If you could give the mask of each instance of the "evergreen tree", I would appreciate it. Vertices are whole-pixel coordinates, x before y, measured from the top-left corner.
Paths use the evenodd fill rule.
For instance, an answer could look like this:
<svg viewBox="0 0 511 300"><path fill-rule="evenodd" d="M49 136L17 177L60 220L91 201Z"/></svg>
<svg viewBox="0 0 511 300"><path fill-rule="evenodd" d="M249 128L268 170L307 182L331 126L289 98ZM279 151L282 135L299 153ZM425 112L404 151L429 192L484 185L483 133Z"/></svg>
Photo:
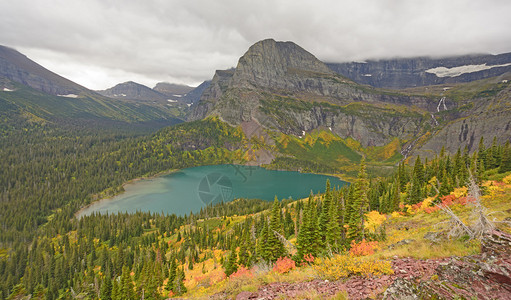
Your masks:
<svg viewBox="0 0 511 300"><path fill-rule="evenodd" d="M332 199L330 202L328 214L328 221L326 229L326 238L327 246L328 250L336 252L339 250L339 245L341 244L340 237L341 237L339 224L338 205L336 199Z"/></svg>
<svg viewBox="0 0 511 300"><path fill-rule="evenodd" d="M177 271L176 277L174 281L174 285L172 289L173 293L178 296L181 295L182 295L187 292L187 290L184 284L185 276L184 270L185 269L181 268Z"/></svg>
<svg viewBox="0 0 511 300"><path fill-rule="evenodd" d="M511 171L511 147L509 141L507 141L502 151L501 161L499 169L499 172L502 173L506 172Z"/></svg>
<svg viewBox="0 0 511 300"><path fill-rule="evenodd" d="M100 290L100 296L101 300L111 300L112 298L112 280L107 276L103 281L103 283Z"/></svg>
<svg viewBox="0 0 511 300"><path fill-rule="evenodd" d="M262 260L266 261L270 261L271 254L270 252L268 240L269 238L269 232L268 223L265 217L263 215L262 218L262 228L259 239L258 238L257 245L257 254Z"/></svg>
<svg viewBox="0 0 511 300"><path fill-rule="evenodd" d="M176 280L177 270L177 266L175 258L171 255L169 270L169 275L166 287L169 291L173 289L175 278Z"/></svg>
<svg viewBox="0 0 511 300"><path fill-rule="evenodd" d="M368 184L367 175L365 169L365 160L363 157L360 163L360 168L359 172L358 177L354 185L353 190L351 194L351 206L348 224L348 229L347 236L349 240L361 240L364 236L364 226L365 212L367 211L368 203L367 194Z"/></svg>
<svg viewBox="0 0 511 300"><path fill-rule="evenodd" d="M130 274L130 270L125 266L123 266L122 269L122 274L121 274L119 290L120 291L119 295L119 299L138 299L135 295L134 288Z"/></svg>
<svg viewBox="0 0 511 300"><path fill-rule="evenodd" d="M231 274L236 272L238 268L237 259L236 247L233 245L230 252L229 256L224 267L225 272L226 276L230 276Z"/></svg>
<svg viewBox="0 0 511 300"><path fill-rule="evenodd" d="M320 243L320 248L325 248L327 241L327 228L329 220L329 216L330 204L332 200L330 188L330 182L328 179L326 182L326 188L322 203L321 204L321 212L319 218L319 228L320 240L317 242Z"/></svg>
<svg viewBox="0 0 511 300"><path fill-rule="evenodd" d="M246 220L245 220L240 246L240 251L238 256L239 258L238 265L241 266L249 267L252 265L252 261L250 250L254 248L253 247L250 236L250 219Z"/></svg>
<svg viewBox="0 0 511 300"><path fill-rule="evenodd" d="M316 206L313 201L313 196L311 192L307 205L304 211L302 219L302 224L300 227L297 239L297 255L298 259L302 259L306 254L311 254L316 257L319 253L319 245L317 241L319 237L317 219L317 213Z"/></svg>
<svg viewBox="0 0 511 300"><path fill-rule="evenodd" d="M271 216L270 223L268 227L268 233L267 246L269 250L269 261L275 262L279 258L286 255L286 250L283 243L280 239L278 235L282 236L283 230L281 222L281 211L280 204L276 196L274 202L271 212Z"/></svg>
<svg viewBox="0 0 511 300"><path fill-rule="evenodd" d="M422 199L423 197L422 193L422 189L424 182L424 168L419 156L418 156L415 162L412 181L411 190L409 193L410 197L410 203L413 204L419 203Z"/></svg>

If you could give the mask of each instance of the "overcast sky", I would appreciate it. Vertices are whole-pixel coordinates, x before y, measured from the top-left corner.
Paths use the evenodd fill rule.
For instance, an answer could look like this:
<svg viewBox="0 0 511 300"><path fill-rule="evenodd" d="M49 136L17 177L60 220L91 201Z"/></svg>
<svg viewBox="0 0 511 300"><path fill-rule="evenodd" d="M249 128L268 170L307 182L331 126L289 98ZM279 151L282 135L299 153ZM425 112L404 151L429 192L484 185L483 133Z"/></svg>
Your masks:
<svg viewBox="0 0 511 300"><path fill-rule="evenodd" d="M511 52L511 0L354 0L310 1L288 0L186 0L182 1L160 0L88 0L84 1L64 0L0 0L0 44L14 48L45 67L91 89L104 89L121 82L132 80L152 87L160 81L197 85L213 76L215 70L233 67L251 44L266 38L295 42L323 61L336 62L392 57L435 56L475 53L497 53Z"/></svg>

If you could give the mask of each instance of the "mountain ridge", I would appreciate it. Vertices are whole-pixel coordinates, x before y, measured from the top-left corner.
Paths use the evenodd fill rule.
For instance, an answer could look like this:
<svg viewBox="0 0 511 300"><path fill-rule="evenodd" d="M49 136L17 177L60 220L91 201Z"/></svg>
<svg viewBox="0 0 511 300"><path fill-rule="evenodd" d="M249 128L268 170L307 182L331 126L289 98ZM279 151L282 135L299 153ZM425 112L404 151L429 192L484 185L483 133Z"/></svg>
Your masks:
<svg viewBox="0 0 511 300"><path fill-rule="evenodd" d="M342 139L353 138L364 147L381 147L387 145L395 139L399 139L399 150L404 157L417 153L428 156L442 147L438 142L429 143L427 147L430 151L418 151L427 141L437 138L436 134L441 133L448 141L447 150L453 152L460 146L467 145L472 152L476 143L483 135L497 136L500 143L511 137L511 132L508 127L500 128L497 124L510 115L505 103L509 102L509 87L504 81L492 84L489 90L485 93L485 82L478 86L479 93L466 95L470 98L461 99L448 87L438 93L419 91L405 91L385 90L359 84L334 72L326 65L304 49L291 42L277 42L271 38L255 43L239 60L236 68L229 70L218 70L197 104L193 106L188 120L196 120L211 116L216 116L236 127L245 122L254 122L269 130L300 136L318 128L327 128ZM453 126L467 117L472 120L471 126L463 125L462 132L469 129L470 133L463 133ZM492 124L489 131L481 130L483 114ZM488 110L489 103L495 104L492 110ZM500 97L503 101L493 101L494 97ZM461 140L450 138L462 136Z"/></svg>
<svg viewBox="0 0 511 300"><path fill-rule="evenodd" d="M27 85L37 90L56 96L60 95L77 94L84 92L90 91L84 87L69 80L55 73L48 70L42 66L31 60L26 56L14 49L0 45L0 77L4 77L15 82Z"/></svg>
<svg viewBox="0 0 511 300"><path fill-rule="evenodd" d="M456 56L439 58L423 57L397 58L392 59L368 60L361 62L357 62L335 63L331 62L325 63L329 68L337 73L350 78L356 82L362 84L367 84L379 88L386 88L397 89L422 86L468 82L501 75L507 72L511 72L511 53L496 54L498 55L486 54L477 54Z"/></svg>

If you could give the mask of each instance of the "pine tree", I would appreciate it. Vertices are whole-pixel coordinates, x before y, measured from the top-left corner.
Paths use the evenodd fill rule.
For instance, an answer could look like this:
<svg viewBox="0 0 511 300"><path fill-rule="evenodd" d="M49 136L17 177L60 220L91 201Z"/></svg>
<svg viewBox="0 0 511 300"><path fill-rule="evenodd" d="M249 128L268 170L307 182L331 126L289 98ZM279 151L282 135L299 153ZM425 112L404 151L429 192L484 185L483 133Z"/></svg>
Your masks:
<svg viewBox="0 0 511 300"><path fill-rule="evenodd" d="M267 247L269 250L269 261L274 262L279 258L287 254L283 243L278 236L283 234L283 230L281 222L281 214L280 205L276 196L274 202L272 209L270 223L268 229Z"/></svg>
<svg viewBox="0 0 511 300"><path fill-rule="evenodd" d="M424 168L419 155L416 160L414 165L412 182L410 194L410 203L413 204L419 203L422 199L422 189L424 182Z"/></svg>
<svg viewBox="0 0 511 300"><path fill-rule="evenodd" d="M263 215L262 220L262 228L259 239L257 241L257 254L262 260L266 261L270 261L270 255L271 255L268 242L269 234L268 223L265 217Z"/></svg>
<svg viewBox="0 0 511 300"><path fill-rule="evenodd" d="M175 278L176 280L177 270L177 266L176 262L175 257L171 255L171 257L170 261L171 261L169 269L169 276L166 287L169 291L173 289Z"/></svg>
<svg viewBox="0 0 511 300"><path fill-rule="evenodd" d="M358 177L354 185L351 195L351 206L348 224L349 225L348 229L347 236L349 240L359 240L364 237L364 225L365 213L367 210L368 203L367 194L368 184L367 175L365 169L365 160L364 157L361 161L360 166Z"/></svg>
<svg viewBox="0 0 511 300"><path fill-rule="evenodd" d="M333 198L330 202L328 214L328 221L326 231L326 239L328 251L329 250L336 252L339 250L340 241L340 237L341 237L339 224L338 205L337 201Z"/></svg>
<svg viewBox="0 0 511 300"><path fill-rule="evenodd" d="M316 206L313 201L313 196L311 192L306 208L305 207L302 220L302 224L300 227L297 239L297 255L298 259L302 259L306 254L311 254L316 257L319 253L319 245L317 241L319 237L317 219L317 213Z"/></svg>
<svg viewBox="0 0 511 300"><path fill-rule="evenodd" d="M103 281L103 283L100 290L100 296L101 300L111 300L112 298L112 280L107 276Z"/></svg>
<svg viewBox="0 0 511 300"><path fill-rule="evenodd" d="M499 172L502 173L506 172L511 171L511 147L509 141L507 141L503 148L501 157L501 161L499 169Z"/></svg>
<svg viewBox="0 0 511 300"><path fill-rule="evenodd" d="M325 194L323 198L323 202L321 204L321 212L319 218L319 228L320 240L317 242L320 243L320 248L324 248L326 247L327 239L327 226L329 220L329 216L330 204L332 200L330 188L330 182L328 179L326 182L326 187Z"/></svg>
<svg viewBox="0 0 511 300"><path fill-rule="evenodd" d="M239 259L238 264L240 266L250 267L252 263L251 260L251 255L250 250L254 248L253 247L250 237L250 221L246 220L244 224L244 226L242 234L240 246L240 250L238 255Z"/></svg>
<svg viewBox="0 0 511 300"><path fill-rule="evenodd" d="M187 290L184 284L185 277L184 268L180 268L177 272L176 277L174 281L174 285L172 289L175 295L180 296L178 295L182 295L187 292Z"/></svg>
<svg viewBox="0 0 511 300"><path fill-rule="evenodd" d="M237 259L236 247L233 245L230 252L228 259L227 259L225 267L224 266L226 276L230 276L231 274L236 272L238 268Z"/></svg>
<svg viewBox="0 0 511 300"><path fill-rule="evenodd" d="M122 267L122 272L120 280L120 285L119 287L120 291L119 295L120 299L134 299L138 298L135 295L134 288L130 274L130 270L125 266Z"/></svg>

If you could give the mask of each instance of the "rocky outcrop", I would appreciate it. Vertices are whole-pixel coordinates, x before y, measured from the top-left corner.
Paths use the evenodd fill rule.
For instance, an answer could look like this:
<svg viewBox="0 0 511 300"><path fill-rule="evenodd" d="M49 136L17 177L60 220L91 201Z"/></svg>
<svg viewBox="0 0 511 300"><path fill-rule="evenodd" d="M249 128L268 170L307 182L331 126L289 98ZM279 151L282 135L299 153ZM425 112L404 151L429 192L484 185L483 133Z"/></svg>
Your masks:
<svg viewBox="0 0 511 300"><path fill-rule="evenodd" d="M496 55L474 55L440 58L436 59L427 57L408 58L404 58L385 60L370 60L362 62L336 63L327 63L328 67L337 73L347 77L361 84L367 84L379 88L404 88L420 86L437 85L437 84L469 82L482 79L501 75L507 72L511 72L511 53L507 53ZM444 71L451 70L451 72Z"/></svg>
<svg viewBox="0 0 511 300"><path fill-rule="evenodd" d="M450 120L446 125L442 127L427 141L415 152L423 156L433 157L437 151L443 147L450 153L455 153L457 149L467 147L470 153L478 148L481 137L483 137L488 147L495 136L498 142L503 144L507 141L511 141L511 85L507 84L495 97L484 97L473 100L469 102L471 109L460 112L456 119Z"/></svg>
<svg viewBox="0 0 511 300"><path fill-rule="evenodd" d="M205 89L198 103L193 106L188 118L194 121L214 114L234 126L254 120L266 128L274 129L284 133L298 136L317 128L328 128L342 138L352 137L365 146L384 146L397 137L404 142L401 151L405 157L412 155L432 156L444 146L450 152L455 152L460 147L468 146L471 151L475 149L481 136L489 137L487 141L498 135L500 143L511 139L510 104L511 94L507 80L491 81L492 86L499 85L496 89L484 90L491 82L482 82L468 88L482 91L478 94L470 94L470 98L434 96L420 96L385 90L358 84L345 77L338 75L311 54L292 42L277 42L268 38L255 44L240 58L236 68L223 71L217 71L209 87ZM471 57L434 61L449 69L460 65L481 63L483 58L488 63L505 65L511 59L510 55ZM406 67L427 70L434 65L429 58L405 61ZM494 67L480 72L493 72ZM399 62L395 62L394 68L399 68Z"/></svg>
<svg viewBox="0 0 511 300"><path fill-rule="evenodd" d="M439 262L433 274L426 276L396 279L384 293L383 299L451 299L455 297L470 299L474 297L478 299L509 299L511 295L511 235L499 231L495 231L482 241L482 254L463 257L452 257L445 261Z"/></svg>
<svg viewBox="0 0 511 300"><path fill-rule="evenodd" d="M353 137L365 146L380 146L386 144L396 137L409 138L415 136L420 129L420 125L426 121L424 114L406 108L411 106L427 111L436 109L437 100L395 93L382 92L366 86L361 86L346 78L337 75L311 54L292 42L279 42L269 39L254 44L240 59L235 70L217 71L210 85L203 93L198 104L194 106L189 116L191 120L201 119L209 115L217 115L223 120L235 125L255 120L267 128L275 128L282 132L289 134L301 135L303 131L308 131L321 127L329 128L341 137ZM354 102L368 103L363 106L348 106ZM392 105L403 107L398 109Z"/></svg>
<svg viewBox="0 0 511 300"><path fill-rule="evenodd" d="M195 88L189 92L185 94L179 99L176 100L178 100L186 103L193 104L197 103L205 90L208 88L211 82L210 80L206 81L205 81Z"/></svg>
<svg viewBox="0 0 511 300"><path fill-rule="evenodd" d="M16 50L4 46L0 46L0 77L6 78L15 82L23 84L40 91L53 95L78 95L83 92L90 92L85 88L44 68Z"/></svg>
<svg viewBox="0 0 511 300"><path fill-rule="evenodd" d="M326 298L345 292L349 299L390 299L394 300L411 299L510 299L511 291L511 235L496 231L483 240L482 254L463 257L453 257L449 258L420 260L411 258L394 258L391 263L395 274L378 277L363 277L357 276L337 281L320 280L316 279L306 282L287 283L283 282L272 283L261 287L255 292L243 292L237 295L236 299L242 300L249 299L274 299L302 297L311 293ZM227 295L214 295L211 299L225 298Z"/></svg>

